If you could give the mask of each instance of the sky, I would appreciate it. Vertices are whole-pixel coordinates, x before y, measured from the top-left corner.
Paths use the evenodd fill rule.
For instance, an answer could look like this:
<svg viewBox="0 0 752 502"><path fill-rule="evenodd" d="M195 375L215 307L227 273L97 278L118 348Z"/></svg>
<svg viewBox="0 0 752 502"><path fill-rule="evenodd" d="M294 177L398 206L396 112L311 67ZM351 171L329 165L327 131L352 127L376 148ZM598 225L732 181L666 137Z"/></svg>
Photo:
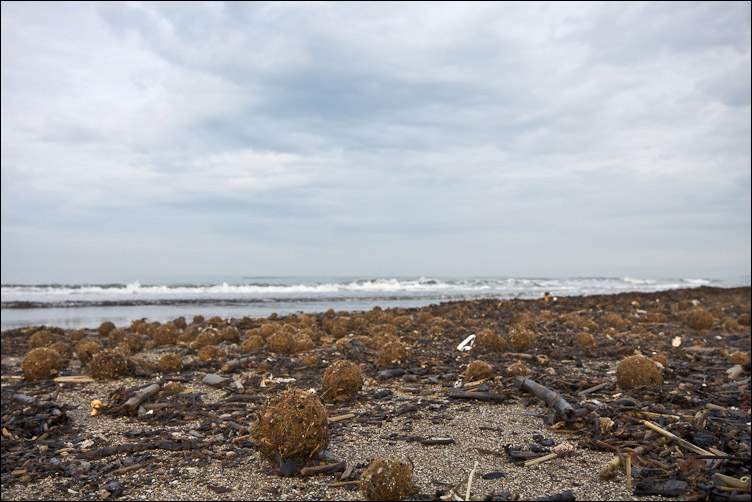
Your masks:
<svg viewBox="0 0 752 502"><path fill-rule="evenodd" d="M509 2L229 2L129 2L2 2L1 215L1 283L133 281L155 276L204 275L283 276L542 276L718 277L750 275L751 247L750 2L513 3Z"/></svg>

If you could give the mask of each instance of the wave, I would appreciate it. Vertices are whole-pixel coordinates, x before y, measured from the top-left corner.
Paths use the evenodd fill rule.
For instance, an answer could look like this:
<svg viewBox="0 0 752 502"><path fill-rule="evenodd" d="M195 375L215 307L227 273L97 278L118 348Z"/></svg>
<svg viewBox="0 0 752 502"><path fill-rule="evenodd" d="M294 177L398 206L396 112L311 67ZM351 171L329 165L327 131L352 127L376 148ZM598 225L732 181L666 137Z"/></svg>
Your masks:
<svg viewBox="0 0 752 502"><path fill-rule="evenodd" d="M460 299L499 298L539 298L547 291L553 296L608 294L632 291L648 292L709 285L724 286L749 286L750 280L748 276L728 282L701 278L643 279L626 277L522 278L496 277L486 278L357 278L316 280L300 278L244 278L239 282L142 284L138 281L127 283L87 284L39 284L35 285L7 284L0 287L1 309L29 309L128 306L144 305L221 305L228 306L259 305L271 302L309 304L318 302L345 303L356 301L391 302L416 300L429 301L446 301Z"/></svg>

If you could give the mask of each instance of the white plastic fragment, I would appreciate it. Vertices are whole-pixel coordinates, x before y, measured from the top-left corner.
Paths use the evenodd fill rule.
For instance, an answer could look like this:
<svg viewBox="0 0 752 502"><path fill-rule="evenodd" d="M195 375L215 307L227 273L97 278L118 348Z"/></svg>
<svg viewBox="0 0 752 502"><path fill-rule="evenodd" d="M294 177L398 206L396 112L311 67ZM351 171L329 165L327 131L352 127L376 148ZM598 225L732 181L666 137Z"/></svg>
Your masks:
<svg viewBox="0 0 752 502"><path fill-rule="evenodd" d="M457 350L462 351L468 351L472 349L472 347L474 340L476 336L477 335L473 334L467 337L457 346Z"/></svg>

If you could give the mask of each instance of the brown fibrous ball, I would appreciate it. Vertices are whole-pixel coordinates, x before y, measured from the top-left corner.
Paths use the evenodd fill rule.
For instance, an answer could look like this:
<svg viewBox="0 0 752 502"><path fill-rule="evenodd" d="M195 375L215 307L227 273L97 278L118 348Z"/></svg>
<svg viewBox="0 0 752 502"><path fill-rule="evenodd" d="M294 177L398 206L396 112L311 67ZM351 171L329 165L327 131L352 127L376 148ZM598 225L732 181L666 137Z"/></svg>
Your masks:
<svg viewBox="0 0 752 502"><path fill-rule="evenodd" d="M240 347L242 352L247 353L251 353L263 347L265 343L264 339L258 334L253 334L249 336L242 342Z"/></svg>
<svg viewBox="0 0 752 502"><path fill-rule="evenodd" d="M572 341L572 345L581 347L595 345L596 343L596 338L591 333L584 331L578 333L574 336Z"/></svg>
<svg viewBox="0 0 752 502"><path fill-rule="evenodd" d="M685 322L689 328L699 331L712 328L715 322L713 317L704 307L695 307L688 311L685 318Z"/></svg>
<svg viewBox="0 0 752 502"><path fill-rule="evenodd" d="M406 360L410 353L409 349L399 340L393 340L386 343L379 352L378 357L378 364L382 366L386 366L394 364L398 364Z"/></svg>
<svg viewBox="0 0 752 502"><path fill-rule="evenodd" d="M497 373L492 366L484 361L477 360L472 362L467 366L464 378L465 383L474 380L479 380L492 377Z"/></svg>
<svg viewBox="0 0 752 502"><path fill-rule="evenodd" d="M661 364L664 368L669 366L668 365L668 360L666 356L662 354L656 354L651 358L655 361Z"/></svg>
<svg viewBox="0 0 752 502"><path fill-rule="evenodd" d="M154 333L154 338L155 342L159 345L172 345L176 344L179 335L177 329L173 325L169 324L165 324L156 329Z"/></svg>
<svg viewBox="0 0 752 502"><path fill-rule="evenodd" d="M307 331L301 331L296 334L294 338L295 341L294 352L302 352L311 350L315 348L315 344Z"/></svg>
<svg viewBox="0 0 752 502"><path fill-rule="evenodd" d="M341 396L347 398L351 397L358 393L362 387L363 383L363 375L362 371L358 365L352 362L345 360L339 360L330 365L324 373L322 380L322 396L329 398L333 398Z"/></svg>
<svg viewBox="0 0 752 502"><path fill-rule="evenodd" d="M87 367L87 373L92 377L98 379L116 379L129 373L131 369L128 359L119 352L109 349L104 349L93 356Z"/></svg>
<svg viewBox="0 0 752 502"><path fill-rule="evenodd" d="M530 370L527 366L520 362L517 362L507 367L506 372L507 376L524 376L530 374Z"/></svg>
<svg viewBox="0 0 752 502"><path fill-rule="evenodd" d="M190 344L190 347L195 350L197 350L207 346L213 345L217 345L221 340L221 335L219 331L215 328L209 328L205 329L199 333L195 340Z"/></svg>
<svg viewBox="0 0 752 502"><path fill-rule="evenodd" d="M310 459L316 454L325 450L329 443L330 435L327 412L322 402L316 395L292 387L268 401L261 409L257 419L251 426L251 432L259 452L270 461L276 463L278 459L302 462Z"/></svg>
<svg viewBox="0 0 752 502"><path fill-rule="evenodd" d="M169 353L162 354L159 359L157 365L162 372L167 373L172 373L181 371L183 366L183 362L181 357L174 353L168 352Z"/></svg>
<svg viewBox="0 0 752 502"><path fill-rule="evenodd" d="M115 324L110 321L106 321L102 323L101 323L98 329L99 334L103 336L108 336L110 332L116 328Z"/></svg>
<svg viewBox="0 0 752 502"><path fill-rule="evenodd" d="M287 330L283 329L277 331L268 337L266 341L268 350L276 353L289 354L293 353L295 349L295 340L294 335Z"/></svg>
<svg viewBox="0 0 752 502"><path fill-rule="evenodd" d="M221 340L230 342L234 343L239 342L240 338L240 334L238 329L233 326L227 326L221 333Z"/></svg>
<svg viewBox="0 0 752 502"><path fill-rule="evenodd" d="M31 349L41 347L47 347L53 344L58 338L50 331L45 329L35 332L29 339L27 343L28 348Z"/></svg>
<svg viewBox="0 0 752 502"><path fill-rule="evenodd" d="M660 370L654 361L647 357L642 355L636 355L624 358L618 365L616 371L617 381L620 387L625 389L637 386L661 386L663 383L663 377Z"/></svg>
<svg viewBox="0 0 752 502"><path fill-rule="evenodd" d="M218 346L214 345L208 345L203 347L198 351L197 358L198 362L206 362L217 359L222 353Z"/></svg>
<svg viewBox="0 0 752 502"><path fill-rule="evenodd" d="M750 356L748 353L740 351L735 351L729 355L729 361L734 364L737 364L743 366L750 362Z"/></svg>
<svg viewBox="0 0 752 502"><path fill-rule="evenodd" d="M497 333L489 329L484 329L477 333L473 343L473 352L479 352L487 349L494 350L498 350L503 346L503 341Z"/></svg>
<svg viewBox="0 0 752 502"><path fill-rule="evenodd" d="M29 351L24 358L22 362L22 370L26 378L30 380L38 380L51 378L56 375L62 364L62 359L56 350L46 347L38 347Z"/></svg>
<svg viewBox="0 0 752 502"><path fill-rule="evenodd" d="M508 341L509 346L516 350L520 351L534 348L537 344L537 339L536 332L523 325L516 325L511 328Z"/></svg>
<svg viewBox="0 0 752 502"><path fill-rule="evenodd" d="M360 488L366 500L377 500L392 501L401 500L415 492L417 488L412 479L412 465L393 458L378 458L360 476Z"/></svg>
<svg viewBox="0 0 752 502"><path fill-rule="evenodd" d="M67 363L71 360L73 351L71 345L67 342L63 341L59 341L52 344L49 348L57 351L61 358L63 364Z"/></svg>
<svg viewBox="0 0 752 502"><path fill-rule="evenodd" d="M98 340L90 338L85 338L78 343L76 347L77 355L82 364L86 364L91 360L94 355L102 350L102 345Z"/></svg>

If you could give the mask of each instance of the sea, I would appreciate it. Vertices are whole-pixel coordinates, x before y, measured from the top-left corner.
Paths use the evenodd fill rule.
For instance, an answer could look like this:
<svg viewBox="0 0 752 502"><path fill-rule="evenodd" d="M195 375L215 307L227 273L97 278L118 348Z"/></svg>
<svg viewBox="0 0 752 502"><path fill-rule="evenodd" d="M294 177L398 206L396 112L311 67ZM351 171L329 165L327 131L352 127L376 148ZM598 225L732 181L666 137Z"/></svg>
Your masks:
<svg viewBox="0 0 752 502"><path fill-rule="evenodd" d="M375 308L418 307L458 300L475 299L541 299L546 291L553 297L632 292L651 292L704 286L721 287L750 286L750 276L719 278L645 278L611 277L537 278L510 277L235 277L217 277L100 284L2 284L0 297L1 303L2 331L32 325L56 326L66 329L95 328L105 321L110 321L119 327L127 327L133 320L145 318L151 321L167 322L182 316L190 321L195 315L226 318L267 317L273 313L280 315L324 312L328 310L358 312Z"/></svg>

